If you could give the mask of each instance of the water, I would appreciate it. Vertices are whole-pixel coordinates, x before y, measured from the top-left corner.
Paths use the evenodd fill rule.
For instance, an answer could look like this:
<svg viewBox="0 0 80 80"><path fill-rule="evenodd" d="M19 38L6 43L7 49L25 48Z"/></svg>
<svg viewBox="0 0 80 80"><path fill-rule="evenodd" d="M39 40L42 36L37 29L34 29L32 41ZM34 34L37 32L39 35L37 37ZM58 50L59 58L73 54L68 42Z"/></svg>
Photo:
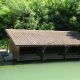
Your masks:
<svg viewBox="0 0 80 80"><path fill-rule="evenodd" d="M47 62L49 61L44 62L40 62L36 61L38 62L32 61L34 62L27 62L23 63L23 62L16 63L8 62L9 63L5 62L1 63L0 66L1 64L0 69L0 80L80 80L80 61L51 61Z"/></svg>

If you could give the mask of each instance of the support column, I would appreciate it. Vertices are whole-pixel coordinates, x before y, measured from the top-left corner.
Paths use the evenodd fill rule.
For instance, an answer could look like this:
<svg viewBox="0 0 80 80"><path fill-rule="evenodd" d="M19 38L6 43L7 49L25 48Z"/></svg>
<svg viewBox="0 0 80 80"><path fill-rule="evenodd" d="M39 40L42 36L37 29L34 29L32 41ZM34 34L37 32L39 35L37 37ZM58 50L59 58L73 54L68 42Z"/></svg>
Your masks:
<svg viewBox="0 0 80 80"><path fill-rule="evenodd" d="M69 48L69 46L65 46L64 56L64 60L66 58L66 54Z"/></svg>
<svg viewBox="0 0 80 80"><path fill-rule="evenodd" d="M45 60L44 52L45 52L46 47L43 47L42 50L41 55L41 59L44 60Z"/></svg>

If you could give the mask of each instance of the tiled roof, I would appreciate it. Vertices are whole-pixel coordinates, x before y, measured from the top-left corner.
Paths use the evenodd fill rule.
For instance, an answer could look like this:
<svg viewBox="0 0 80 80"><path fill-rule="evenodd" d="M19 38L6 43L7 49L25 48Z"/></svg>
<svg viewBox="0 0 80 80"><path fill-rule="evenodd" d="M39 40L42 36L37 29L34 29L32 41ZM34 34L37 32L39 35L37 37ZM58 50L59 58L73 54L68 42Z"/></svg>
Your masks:
<svg viewBox="0 0 80 80"><path fill-rule="evenodd" d="M47 46L51 45L50 46L57 45L60 46L58 45L62 46L61 45L69 46L67 45L72 46L79 46L80 44L80 33L75 31L59 31L45 30L32 30L18 29L6 29L6 31L9 36L13 41L15 44L15 45L20 46Z"/></svg>

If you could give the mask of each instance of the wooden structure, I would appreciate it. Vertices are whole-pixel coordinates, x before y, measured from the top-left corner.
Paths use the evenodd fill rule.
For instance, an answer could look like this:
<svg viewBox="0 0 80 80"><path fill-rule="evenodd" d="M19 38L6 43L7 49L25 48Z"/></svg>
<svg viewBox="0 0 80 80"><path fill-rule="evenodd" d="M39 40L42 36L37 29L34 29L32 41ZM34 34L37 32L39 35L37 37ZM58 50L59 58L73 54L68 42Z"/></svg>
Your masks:
<svg viewBox="0 0 80 80"><path fill-rule="evenodd" d="M36 30L27 30L11 29L6 29L6 31L10 39L10 51L13 55L14 58L18 60L25 60L40 59L44 60L47 59L63 59L76 58L80 58L80 33L75 31L54 31L50 30L52 31Z"/></svg>

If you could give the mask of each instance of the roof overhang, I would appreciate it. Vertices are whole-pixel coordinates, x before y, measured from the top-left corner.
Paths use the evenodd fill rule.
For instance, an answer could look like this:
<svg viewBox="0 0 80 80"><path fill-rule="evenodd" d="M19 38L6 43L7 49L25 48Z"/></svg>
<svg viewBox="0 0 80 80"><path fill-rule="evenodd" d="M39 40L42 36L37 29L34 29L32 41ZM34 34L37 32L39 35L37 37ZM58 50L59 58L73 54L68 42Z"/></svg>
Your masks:
<svg viewBox="0 0 80 80"><path fill-rule="evenodd" d="M32 30L18 29L6 29L6 31L8 35L13 41L16 46L80 46L80 33L75 31L60 31L46 30Z"/></svg>

